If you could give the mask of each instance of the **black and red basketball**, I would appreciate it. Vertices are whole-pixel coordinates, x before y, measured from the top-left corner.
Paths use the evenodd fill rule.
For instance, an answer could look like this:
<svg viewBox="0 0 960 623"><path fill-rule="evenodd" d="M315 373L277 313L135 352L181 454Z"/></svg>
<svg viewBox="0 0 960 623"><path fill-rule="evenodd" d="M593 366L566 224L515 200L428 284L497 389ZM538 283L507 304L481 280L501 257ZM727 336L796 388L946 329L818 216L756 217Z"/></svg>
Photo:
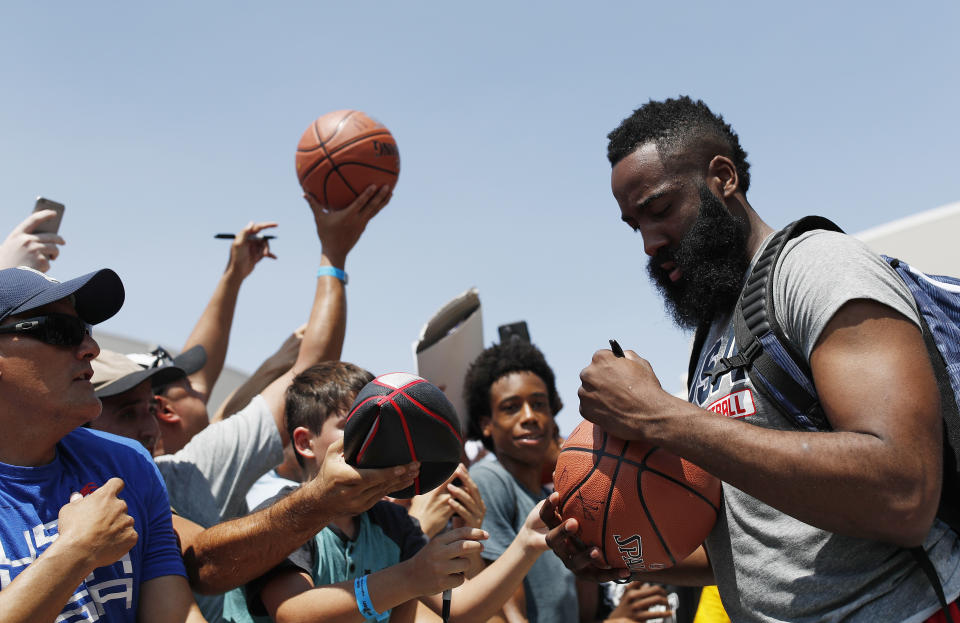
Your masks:
<svg viewBox="0 0 960 623"><path fill-rule="evenodd" d="M391 497L408 498L431 490L439 486L450 477L460 462L462 443L462 426L455 409L442 391L421 377L405 373L391 373L377 377L361 389L348 415L344 431L344 453L347 463L358 467L379 468L405 464L414 461L421 462L420 474L411 486L399 491L390 493Z"/></svg>
<svg viewBox="0 0 960 623"><path fill-rule="evenodd" d="M564 519L576 518L579 524L579 536L586 544L597 546L610 566L638 571L653 571L671 567L682 561L702 544L714 525L718 516L721 494L721 482L697 466L663 449L641 441L626 441L611 435L585 420L571 434L562 446L554 474L555 489L560 493L559 512Z"/></svg>
<svg viewBox="0 0 960 623"><path fill-rule="evenodd" d="M344 209L369 186L395 185L400 171L400 158L396 142L390 131L382 124L359 110L340 110L325 114L314 121L301 136L296 155L296 170L302 188L313 195L320 203L334 210Z"/></svg>

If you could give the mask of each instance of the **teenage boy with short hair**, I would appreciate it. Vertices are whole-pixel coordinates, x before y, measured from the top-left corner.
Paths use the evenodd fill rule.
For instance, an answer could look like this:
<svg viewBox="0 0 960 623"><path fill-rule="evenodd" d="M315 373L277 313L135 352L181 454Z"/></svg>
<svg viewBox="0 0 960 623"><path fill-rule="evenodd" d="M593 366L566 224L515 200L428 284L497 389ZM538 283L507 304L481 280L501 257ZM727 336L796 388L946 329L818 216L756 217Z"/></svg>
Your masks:
<svg viewBox="0 0 960 623"><path fill-rule="evenodd" d="M246 586L248 607L256 615L268 614L278 623L305 620L363 621L368 620L414 621L418 598L439 614L442 591L463 585L452 593L452 622L485 621L501 607L545 548L542 525L535 510L528 515L524 526L498 565L491 566L465 583L464 575L476 562L468 559L483 550L478 541L488 536L484 531L464 526L441 534L428 542L417 524L401 506L383 500L361 515L341 515L280 565ZM327 453L342 449L343 427L347 413L357 394L374 376L350 363L326 361L305 371L294 380L287 392L288 431L295 449L303 461L307 480L323 476L319 470ZM264 505L269 505L295 489L290 487Z"/></svg>

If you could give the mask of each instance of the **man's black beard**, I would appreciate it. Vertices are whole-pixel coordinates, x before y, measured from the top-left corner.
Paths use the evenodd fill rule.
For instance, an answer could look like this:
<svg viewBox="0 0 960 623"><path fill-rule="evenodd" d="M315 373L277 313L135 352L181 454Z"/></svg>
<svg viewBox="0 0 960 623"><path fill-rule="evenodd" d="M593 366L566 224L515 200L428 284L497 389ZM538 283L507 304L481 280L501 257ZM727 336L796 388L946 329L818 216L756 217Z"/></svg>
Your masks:
<svg viewBox="0 0 960 623"><path fill-rule="evenodd" d="M732 307L738 299L742 286L742 282L751 260L747 252L747 224L744 219L733 216L722 202L704 185L700 185L700 206L697 220L674 249L661 249L648 263L648 272L652 281L664 299L666 307L677 326L690 330L713 318L719 312ZM671 261L682 271L678 282L670 281L669 272L660 266Z"/></svg>

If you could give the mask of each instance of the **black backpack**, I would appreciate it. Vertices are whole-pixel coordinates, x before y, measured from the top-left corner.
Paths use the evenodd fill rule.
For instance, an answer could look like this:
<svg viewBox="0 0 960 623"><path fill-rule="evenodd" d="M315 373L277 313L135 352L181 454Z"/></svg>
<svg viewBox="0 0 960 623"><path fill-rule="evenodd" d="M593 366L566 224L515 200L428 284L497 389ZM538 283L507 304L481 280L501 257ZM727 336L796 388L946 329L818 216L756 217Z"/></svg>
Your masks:
<svg viewBox="0 0 960 623"><path fill-rule="evenodd" d="M806 358L785 335L776 318L773 300L773 271L787 241L813 230L843 231L835 224L822 216L808 216L792 223L773 235L748 277L734 311L733 322L738 353L722 358L712 370L703 372L712 381L734 369L743 368L756 388L799 430L828 431L830 427L821 407ZM940 390L944 432L943 461L943 483L937 516L960 535L960 499L956 494L960 480L960 413L957 406L960 393L960 280L950 277L927 275L894 258L882 256L904 281L913 295L919 311L924 338ZM932 584L948 621L952 622L938 574L921 545L909 550ZM698 380L694 378L700 354L709 331L708 323L697 328L688 369L688 391Z"/></svg>

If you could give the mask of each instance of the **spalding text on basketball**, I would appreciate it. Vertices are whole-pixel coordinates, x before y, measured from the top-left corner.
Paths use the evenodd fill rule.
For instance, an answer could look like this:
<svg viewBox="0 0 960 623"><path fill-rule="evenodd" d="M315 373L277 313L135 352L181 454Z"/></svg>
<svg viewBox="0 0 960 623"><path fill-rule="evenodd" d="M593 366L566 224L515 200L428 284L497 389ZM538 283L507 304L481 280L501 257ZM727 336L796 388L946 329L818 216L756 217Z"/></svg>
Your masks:
<svg viewBox="0 0 960 623"><path fill-rule="evenodd" d="M653 563L646 565L643 559L642 548L642 540L640 536L635 534L625 539L619 535L614 534L613 536L623 561L628 569L632 571L651 571L665 568L665 565L661 563Z"/></svg>
<svg viewBox="0 0 960 623"><path fill-rule="evenodd" d="M377 156L398 156L398 149L396 144L374 140L373 145L374 151Z"/></svg>

